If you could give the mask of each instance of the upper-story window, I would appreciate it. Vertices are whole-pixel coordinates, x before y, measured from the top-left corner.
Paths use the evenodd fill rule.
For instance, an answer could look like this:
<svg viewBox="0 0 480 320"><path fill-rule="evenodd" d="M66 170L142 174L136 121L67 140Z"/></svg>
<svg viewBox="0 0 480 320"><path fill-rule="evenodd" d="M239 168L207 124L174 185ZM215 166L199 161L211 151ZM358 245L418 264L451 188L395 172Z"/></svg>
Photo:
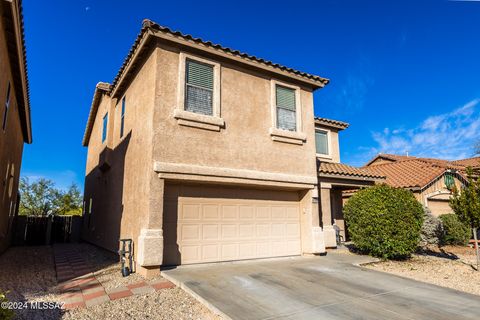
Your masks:
<svg viewBox="0 0 480 320"><path fill-rule="evenodd" d="M3 122L2 126L3 130L5 130L7 122L8 111L10 103L10 98L11 86L9 81L7 88L7 93L5 102L5 106L3 118Z"/></svg>
<svg viewBox="0 0 480 320"><path fill-rule="evenodd" d="M124 123L125 113L126 103L126 99L124 96L121 103L121 112L120 129L120 138L122 138L124 134Z"/></svg>
<svg viewBox="0 0 480 320"><path fill-rule="evenodd" d="M213 115L214 84L214 66L201 62L192 60L187 58L185 64L185 110L196 113L206 115Z"/></svg>
<svg viewBox="0 0 480 320"><path fill-rule="evenodd" d="M276 94L276 108L277 128L290 131L297 131L297 125L296 102L296 94L295 89L285 87L277 84L275 90Z"/></svg>
<svg viewBox="0 0 480 320"><path fill-rule="evenodd" d="M179 125L185 126L191 128L197 128L214 131L220 131L225 125L225 121L221 118L220 101L220 89L221 65L217 62L183 52L179 53L179 64L177 102L173 115Z"/></svg>
<svg viewBox="0 0 480 320"><path fill-rule="evenodd" d="M106 139L107 135L108 116L108 114L107 112L103 118L102 131L102 143L104 143Z"/></svg>
<svg viewBox="0 0 480 320"><path fill-rule="evenodd" d="M316 153L320 155L329 155L328 135L327 131L320 130L316 130L315 135L315 137Z"/></svg>

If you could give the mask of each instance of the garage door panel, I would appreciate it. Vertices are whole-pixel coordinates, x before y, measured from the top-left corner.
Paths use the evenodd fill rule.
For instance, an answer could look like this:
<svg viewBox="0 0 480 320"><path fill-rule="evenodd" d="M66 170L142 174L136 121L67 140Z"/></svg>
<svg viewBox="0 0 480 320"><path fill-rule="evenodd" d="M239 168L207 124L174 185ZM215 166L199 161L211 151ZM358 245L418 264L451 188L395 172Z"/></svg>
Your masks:
<svg viewBox="0 0 480 320"><path fill-rule="evenodd" d="M239 227L239 238L245 239L254 238L255 236L255 224L251 223L253 224L240 224Z"/></svg>
<svg viewBox="0 0 480 320"><path fill-rule="evenodd" d="M283 256L300 254L301 250L300 235L300 222L299 203L294 201L209 198L179 197L165 204L165 210L176 210L166 212L164 228L170 228L170 230L163 230L169 239L166 243L166 250L175 250L176 252L165 253L165 264L185 264ZM169 243L174 239L175 243Z"/></svg>
<svg viewBox="0 0 480 320"><path fill-rule="evenodd" d="M196 204L185 204L181 206L181 215L178 217L183 220L201 220L200 211L201 206Z"/></svg>
<svg viewBox="0 0 480 320"><path fill-rule="evenodd" d="M253 220L255 217L255 207L251 206L239 206L239 219L242 220Z"/></svg>
<svg viewBox="0 0 480 320"><path fill-rule="evenodd" d="M179 233L180 237L179 238L182 242L187 241L200 241L201 237L201 226L197 224L189 224L185 225L181 225L180 231Z"/></svg>
<svg viewBox="0 0 480 320"><path fill-rule="evenodd" d="M203 205L202 208L203 215L203 219L208 220L217 220L220 218L218 205Z"/></svg>
<svg viewBox="0 0 480 320"><path fill-rule="evenodd" d="M238 207L233 205L223 205L222 208L222 219L225 220L238 220Z"/></svg>
<svg viewBox="0 0 480 320"><path fill-rule="evenodd" d="M202 239L205 240L219 240L220 238L219 225L215 224L208 224L202 226Z"/></svg>
<svg viewBox="0 0 480 320"><path fill-rule="evenodd" d="M265 207L261 206L256 208L256 219L270 219L270 209L269 207Z"/></svg>
<svg viewBox="0 0 480 320"><path fill-rule="evenodd" d="M286 218L286 211L285 207L272 207L271 213L272 215L272 220L282 219L280 220L282 220Z"/></svg>
<svg viewBox="0 0 480 320"><path fill-rule="evenodd" d="M262 224L260 223L256 225L256 237L261 238L267 238L271 236L271 225L269 224Z"/></svg>

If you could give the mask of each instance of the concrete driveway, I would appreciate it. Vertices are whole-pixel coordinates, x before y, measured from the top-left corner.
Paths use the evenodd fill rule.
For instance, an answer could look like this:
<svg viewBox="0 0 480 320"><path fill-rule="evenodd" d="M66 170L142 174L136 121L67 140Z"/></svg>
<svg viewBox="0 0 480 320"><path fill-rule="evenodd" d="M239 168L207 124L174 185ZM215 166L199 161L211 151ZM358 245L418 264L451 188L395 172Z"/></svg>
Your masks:
<svg viewBox="0 0 480 320"><path fill-rule="evenodd" d="M359 267L353 264L367 262L366 258L342 254L330 253L322 257L300 257L189 266L183 266L163 272L164 276L183 288L216 312L227 318L236 319L396 319L425 319L432 320L449 319L480 319L480 297L473 295Z"/></svg>

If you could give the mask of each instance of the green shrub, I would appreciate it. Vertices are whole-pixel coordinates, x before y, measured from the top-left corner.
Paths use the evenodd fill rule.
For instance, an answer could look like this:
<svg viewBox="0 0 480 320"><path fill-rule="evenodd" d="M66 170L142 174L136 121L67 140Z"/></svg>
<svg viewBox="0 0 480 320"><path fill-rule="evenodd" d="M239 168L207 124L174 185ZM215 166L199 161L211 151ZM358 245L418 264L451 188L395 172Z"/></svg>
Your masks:
<svg viewBox="0 0 480 320"><path fill-rule="evenodd" d="M457 214L445 214L439 216L443 224L443 228L444 230L442 240L442 244L459 245L466 245L470 238L470 228L462 223L458 218Z"/></svg>
<svg viewBox="0 0 480 320"><path fill-rule="evenodd" d="M13 319L14 315L14 314L13 310L6 308L4 308L0 307L0 319L4 319L6 320ZM0 291L0 304L4 302L8 302L8 299L7 299L5 294Z"/></svg>
<svg viewBox="0 0 480 320"><path fill-rule="evenodd" d="M400 259L405 258L415 251L419 242L424 213L423 207L414 197L410 191L395 188L382 184L361 190L351 197L344 208L344 214L352 241L360 251L374 256L386 259Z"/></svg>

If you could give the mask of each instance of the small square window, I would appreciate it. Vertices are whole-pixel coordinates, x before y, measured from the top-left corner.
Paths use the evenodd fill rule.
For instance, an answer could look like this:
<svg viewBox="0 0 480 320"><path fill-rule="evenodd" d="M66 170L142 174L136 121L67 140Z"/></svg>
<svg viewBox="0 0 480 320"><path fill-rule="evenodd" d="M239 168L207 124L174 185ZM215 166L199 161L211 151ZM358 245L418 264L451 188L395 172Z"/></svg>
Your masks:
<svg viewBox="0 0 480 320"><path fill-rule="evenodd" d="M328 133L325 131L316 131L315 133L315 137L316 153L318 154L325 155L329 155L328 140Z"/></svg>

